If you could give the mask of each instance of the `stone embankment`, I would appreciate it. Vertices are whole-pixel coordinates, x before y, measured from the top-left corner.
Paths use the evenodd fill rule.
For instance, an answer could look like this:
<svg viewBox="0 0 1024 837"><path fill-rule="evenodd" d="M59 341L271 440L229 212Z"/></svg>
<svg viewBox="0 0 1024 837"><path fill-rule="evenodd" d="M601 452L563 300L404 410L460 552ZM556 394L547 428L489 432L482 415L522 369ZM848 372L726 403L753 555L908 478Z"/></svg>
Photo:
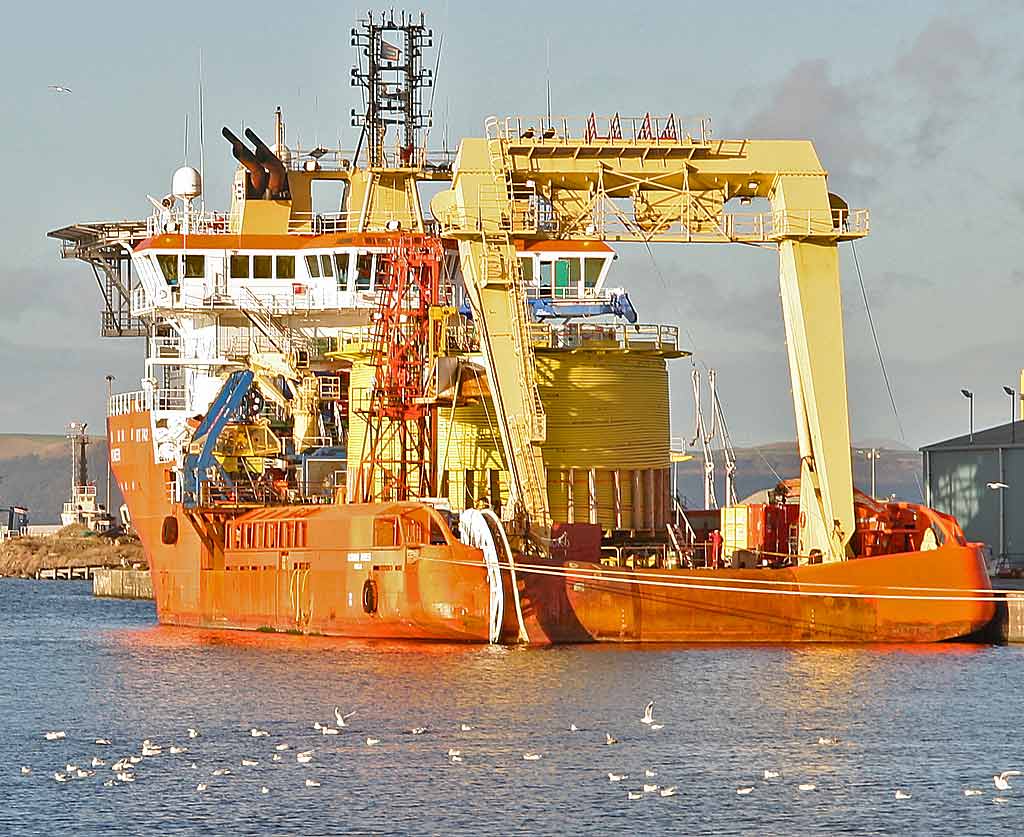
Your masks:
<svg viewBox="0 0 1024 837"><path fill-rule="evenodd" d="M66 526L53 536L39 537L24 536L6 540L0 547L0 577L37 578L41 572L79 568L112 567L132 567L145 569L147 564L143 550L137 538L125 535L114 537L96 535L78 526Z"/></svg>

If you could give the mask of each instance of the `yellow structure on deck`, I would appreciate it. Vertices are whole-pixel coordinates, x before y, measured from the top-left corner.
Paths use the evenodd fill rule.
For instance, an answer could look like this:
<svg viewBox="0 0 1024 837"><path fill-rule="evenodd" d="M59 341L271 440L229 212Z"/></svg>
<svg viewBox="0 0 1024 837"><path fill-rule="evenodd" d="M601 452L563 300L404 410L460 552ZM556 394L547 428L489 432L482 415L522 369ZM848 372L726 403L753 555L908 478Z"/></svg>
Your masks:
<svg viewBox="0 0 1024 837"><path fill-rule="evenodd" d="M445 234L457 239L468 293L474 308L494 397L496 420L510 468L513 499L534 528L543 532L552 520L545 480L546 413L539 389L538 358L528 338L529 321L513 239L573 239L760 244L778 250L780 281L801 460L801 506L800 555L819 549L825 560L842 560L854 528L853 491L837 243L868 234L867 210L849 210L843 200L828 192L826 175L809 140L713 140L707 118L688 124L674 117L647 116L636 118L490 118L485 138L462 140L453 170L452 188L435 196L430 205ZM748 205L755 199L767 199L769 211L742 213L727 208L732 201Z"/></svg>

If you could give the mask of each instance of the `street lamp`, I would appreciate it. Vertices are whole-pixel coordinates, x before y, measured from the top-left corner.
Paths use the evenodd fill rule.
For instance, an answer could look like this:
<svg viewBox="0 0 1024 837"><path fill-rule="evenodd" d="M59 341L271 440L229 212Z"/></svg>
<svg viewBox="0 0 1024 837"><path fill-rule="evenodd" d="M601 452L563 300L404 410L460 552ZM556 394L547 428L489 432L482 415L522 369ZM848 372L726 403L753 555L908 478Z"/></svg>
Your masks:
<svg viewBox="0 0 1024 837"><path fill-rule="evenodd" d="M1008 386L1003 386L1003 390L1006 395L1010 397L1011 409L1011 420L1010 424L1011 434L1011 443L1015 443L1015 432L1016 410L1016 393L1014 389Z"/></svg>
<svg viewBox="0 0 1024 837"><path fill-rule="evenodd" d="M973 444L974 426L973 392L967 389L961 389L962 395L970 401L970 422L969 443Z"/></svg>
<svg viewBox="0 0 1024 837"><path fill-rule="evenodd" d="M876 493L876 466L875 464L880 457L880 450L876 448L866 449L858 452L870 461L871 475L871 497L875 499Z"/></svg>
<svg viewBox="0 0 1024 837"><path fill-rule="evenodd" d="M111 516L111 482L110 433L108 428L106 432L106 444L108 451L107 457L106 504L106 509L108 516ZM108 397L108 412L110 402L112 398L112 383L116 378L113 374L108 374L104 377L107 383Z"/></svg>

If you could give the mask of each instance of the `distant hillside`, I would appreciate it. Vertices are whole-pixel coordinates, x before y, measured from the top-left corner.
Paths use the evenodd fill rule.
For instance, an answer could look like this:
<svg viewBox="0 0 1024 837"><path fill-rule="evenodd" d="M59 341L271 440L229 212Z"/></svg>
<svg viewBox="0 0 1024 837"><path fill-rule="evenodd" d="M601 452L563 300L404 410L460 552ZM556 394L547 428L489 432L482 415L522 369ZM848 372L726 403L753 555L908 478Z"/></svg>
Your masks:
<svg viewBox="0 0 1024 837"><path fill-rule="evenodd" d="M59 515L63 504L70 496L71 458L70 443L61 435L0 434L0 506L23 505L29 509L31 523L60 523ZM92 436L93 441L88 448L89 479L96 484L101 503L105 503L107 450L105 438ZM112 505L116 510L123 501L115 480L112 484Z"/></svg>
<svg viewBox="0 0 1024 837"><path fill-rule="evenodd" d="M779 480L799 477L799 459L795 442L782 442L736 450L737 466L737 493L740 500L762 489L773 487ZM920 453L909 449L881 449L876 465L876 493L880 498L894 493L899 500L922 501L920 483L922 466ZM698 453L694 459L677 465L678 492L685 497L685 504L691 508L703 507L703 461ZM854 479L856 487L870 493L870 463L859 453L854 459ZM713 451L716 467L718 501L723 502L723 458L720 450Z"/></svg>
<svg viewBox="0 0 1024 837"><path fill-rule="evenodd" d="M0 434L0 506L23 504L29 508L32 521L38 523L58 523L61 506L69 494L70 473L70 447L65 437L52 435ZM737 450L737 491L741 499L761 489L774 486L780 477L786 479L799 476L799 463L795 444L790 441ZM921 454L911 450L883 449L876 465L877 493L881 496L894 494L901 499L920 501L921 493L918 484L921 472ZM679 491L690 508L703 506L702 463L699 457L678 465ZM105 498L107 450L104 438L95 438L89 449L90 479L95 481L102 502ZM870 491L870 465L861 455L854 459L856 485L863 490ZM718 500L722 501L722 457L720 451L715 451L718 479ZM112 491L114 509L123 502L115 482Z"/></svg>

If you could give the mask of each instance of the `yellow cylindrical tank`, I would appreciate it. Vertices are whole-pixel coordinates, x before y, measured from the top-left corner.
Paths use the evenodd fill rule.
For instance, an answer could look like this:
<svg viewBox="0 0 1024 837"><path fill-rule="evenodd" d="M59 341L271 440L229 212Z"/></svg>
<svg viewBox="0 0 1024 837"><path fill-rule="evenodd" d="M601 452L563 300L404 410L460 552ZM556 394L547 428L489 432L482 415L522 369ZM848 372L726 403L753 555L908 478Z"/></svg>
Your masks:
<svg viewBox="0 0 1024 837"><path fill-rule="evenodd" d="M539 350L535 354L538 385L547 418L547 438L543 449L552 519L561 522L597 522L607 529L652 529L664 524L670 463L669 390L666 357L651 351ZM453 509L462 509L485 495L497 506L508 499L508 478L501 452L501 441L492 404L487 400L470 405L438 408L436 449L441 477L438 493L448 497ZM369 393L374 371L367 361L355 361L352 368L349 443L349 485L354 485L355 470L363 453L366 425L358 414L359 393Z"/></svg>

